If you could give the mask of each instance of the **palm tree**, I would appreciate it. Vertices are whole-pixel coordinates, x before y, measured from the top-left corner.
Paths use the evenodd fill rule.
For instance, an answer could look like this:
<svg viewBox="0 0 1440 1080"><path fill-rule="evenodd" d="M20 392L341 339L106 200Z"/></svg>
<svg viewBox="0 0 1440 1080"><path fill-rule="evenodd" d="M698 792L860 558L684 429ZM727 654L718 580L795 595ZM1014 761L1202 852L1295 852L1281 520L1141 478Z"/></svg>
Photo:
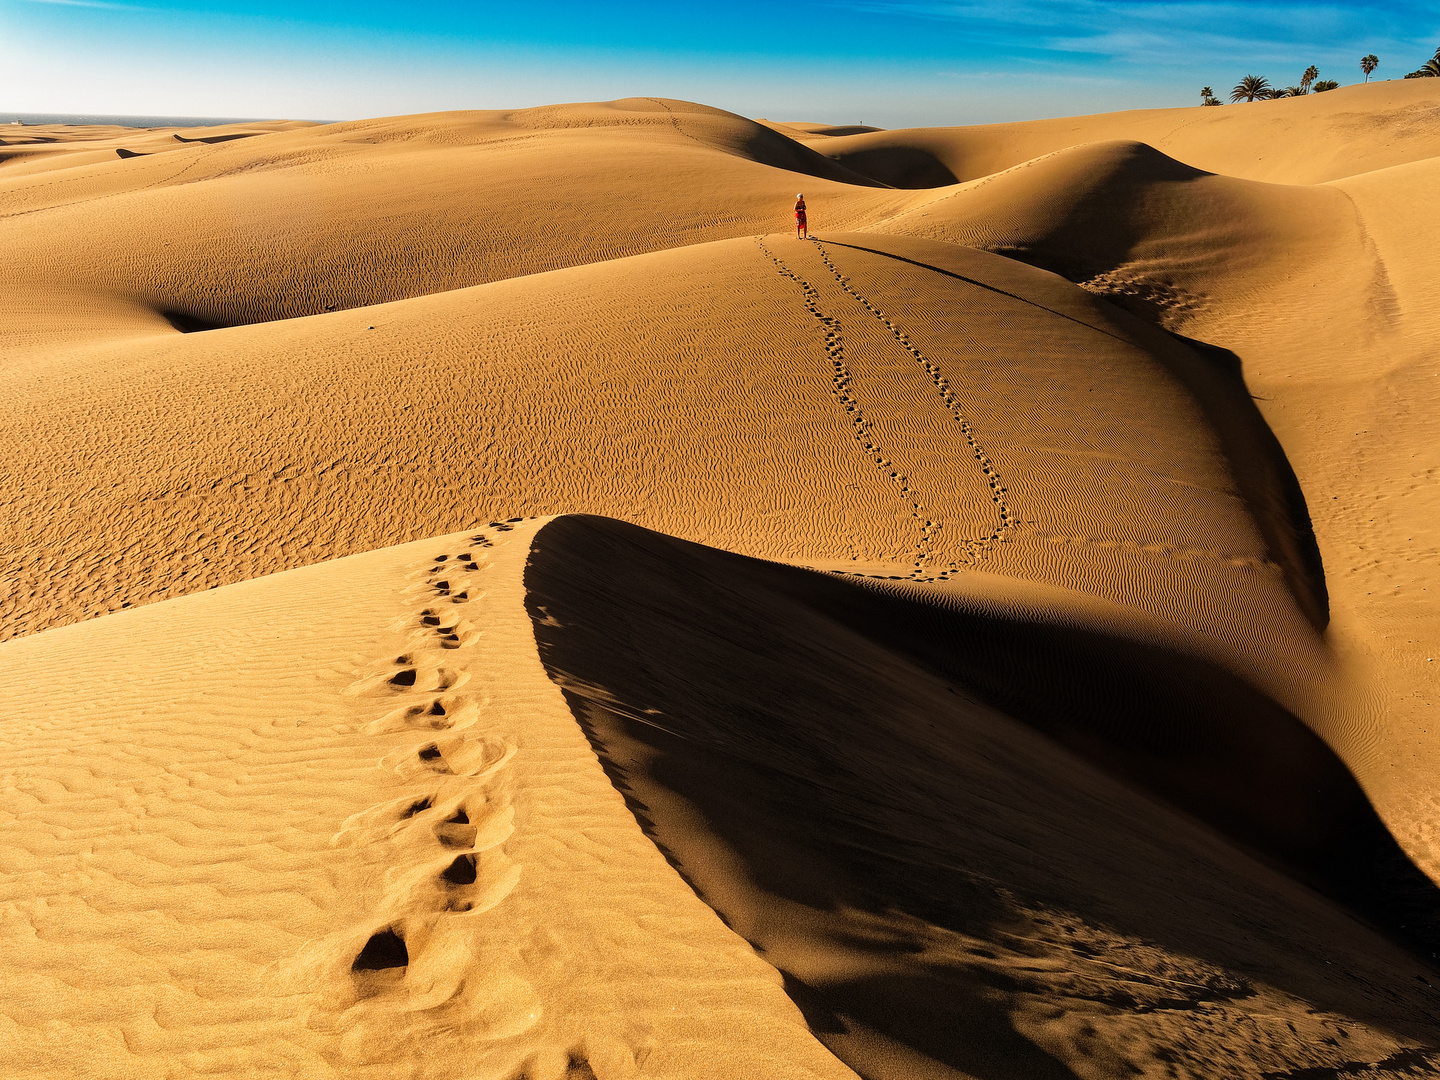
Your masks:
<svg viewBox="0 0 1440 1080"><path fill-rule="evenodd" d="M1318 78L1318 69L1315 65L1311 65L1303 72L1301 83L1302 93L1308 93L1312 85Z"/></svg>
<svg viewBox="0 0 1440 1080"><path fill-rule="evenodd" d="M1267 97L1271 89L1267 79L1247 74L1232 90L1232 102L1246 101L1250 102Z"/></svg>
<svg viewBox="0 0 1440 1080"><path fill-rule="evenodd" d="M1365 80L1367 84L1370 76L1377 67L1379 62L1378 57L1374 54L1368 54L1361 59L1360 66L1365 75Z"/></svg>
<svg viewBox="0 0 1440 1080"><path fill-rule="evenodd" d="M1301 86L1290 86L1282 89L1272 90L1270 95L1271 99L1305 96L1309 91Z"/></svg>
<svg viewBox="0 0 1440 1080"><path fill-rule="evenodd" d="M1214 96L1212 88L1208 86L1204 86L1201 91L1202 97L1202 106L1217 106L1221 104Z"/></svg>
<svg viewBox="0 0 1440 1080"><path fill-rule="evenodd" d="M1426 62L1420 69L1407 75L1406 78L1431 77L1440 77L1440 48L1437 48L1435 56Z"/></svg>
<svg viewBox="0 0 1440 1080"><path fill-rule="evenodd" d="M1314 92L1318 93L1336 89L1340 84L1334 80L1321 80L1316 82L1313 88Z"/></svg>

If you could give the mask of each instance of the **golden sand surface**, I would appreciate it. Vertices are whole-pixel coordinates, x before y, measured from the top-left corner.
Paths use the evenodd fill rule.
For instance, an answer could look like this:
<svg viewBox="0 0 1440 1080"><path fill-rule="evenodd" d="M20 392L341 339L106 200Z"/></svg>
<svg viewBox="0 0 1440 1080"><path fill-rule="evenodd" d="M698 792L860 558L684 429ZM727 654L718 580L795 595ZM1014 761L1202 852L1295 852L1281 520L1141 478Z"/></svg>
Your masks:
<svg viewBox="0 0 1440 1080"><path fill-rule="evenodd" d="M0 131L0 508L0 889L0 1073L52 1077L863 1078L1384 1077L1440 1073L1440 727L1438 558L1440 89L1414 79L1221 109L1154 110L986 127L889 131L758 120L667 98L321 124L279 122L196 129L13 127ZM815 231L805 242L786 229L801 190Z"/></svg>

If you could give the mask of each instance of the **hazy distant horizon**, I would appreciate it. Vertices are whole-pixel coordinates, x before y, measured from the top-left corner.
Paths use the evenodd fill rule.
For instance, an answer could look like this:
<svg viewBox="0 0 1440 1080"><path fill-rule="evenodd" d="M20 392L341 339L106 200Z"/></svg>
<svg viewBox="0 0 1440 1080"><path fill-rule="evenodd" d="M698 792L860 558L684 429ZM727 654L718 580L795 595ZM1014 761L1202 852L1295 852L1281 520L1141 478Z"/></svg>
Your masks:
<svg viewBox="0 0 1440 1080"><path fill-rule="evenodd" d="M11 125L16 121L26 125L100 125L141 128L218 126L226 124L258 122L285 118L116 115L96 113L26 113L0 110L0 124Z"/></svg>
<svg viewBox="0 0 1440 1080"><path fill-rule="evenodd" d="M1228 0L1084 0L1022 0L999 9L966 0L802 0L782 8L747 0L722 8L671 7L648 0L601 6L569 2L475 8L447 0L420 7L314 2L299 6L267 0L153 0L135 4L97 0L0 0L0 31L11 46L4 105L33 114L152 117L328 117L336 120L465 109L503 109L650 94L700 102L745 115L896 127L979 123L1197 104L1202 84L1222 95L1246 74L1264 75L1275 85L1296 84L1309 64L1343 85L1363 81L1357 61L1368 52L1381 56L1377 79L1397 78L1425 62L1440 41L1440 12L1410 0L1377 10L1354 1L1317 5L1291 0L1259 6Z"/></svg>

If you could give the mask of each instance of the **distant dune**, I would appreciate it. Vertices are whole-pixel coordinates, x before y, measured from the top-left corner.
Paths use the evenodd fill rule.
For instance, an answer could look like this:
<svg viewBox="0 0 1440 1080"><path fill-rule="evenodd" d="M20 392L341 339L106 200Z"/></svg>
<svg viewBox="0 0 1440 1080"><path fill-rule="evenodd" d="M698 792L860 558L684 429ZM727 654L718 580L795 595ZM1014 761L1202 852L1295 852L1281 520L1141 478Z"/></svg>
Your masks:
<svg viewBox="0 0 1440 1080"><path fill-rule="evenodd" d="M557 1078L1395 1077L1440 1072L1440 788L1440 551L1440 366L1435 362L1440 89L1414 79L1222 109L1155 110L987 127L893 131L750 119L659 98L327 124L265 123L194 129L17 128L0 147L0 384L0 529L6 988L0 991L0 1055L6 1074ZM814 235L798 243L788 214L803 190Z"/></svg>

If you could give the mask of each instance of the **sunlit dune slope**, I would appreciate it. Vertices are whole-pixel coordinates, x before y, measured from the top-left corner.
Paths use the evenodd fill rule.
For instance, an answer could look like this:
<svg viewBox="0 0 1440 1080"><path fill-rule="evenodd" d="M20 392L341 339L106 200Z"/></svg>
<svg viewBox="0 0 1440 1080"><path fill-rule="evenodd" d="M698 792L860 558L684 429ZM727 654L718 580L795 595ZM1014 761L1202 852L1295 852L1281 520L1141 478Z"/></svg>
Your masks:
<svg viewBox="0 0 1440 1080"><path fill-rule="evenodd" d="M1139 140L1195 168L1245 179L1285 183L1317 183L1440 155L1440 89L1422 79L1357 85L1310 96L1208 108L1157 109L968 127L906 129L834 136L791 131L825 156L896 186L930 186L930 180L919 175L922 154L934 179L947 173L958 181L973 180L1071 146L1121 139Z"/></svg>
<svg viewBox="0 0 1440 1080"><path fill-rule="evenodd" d="M914 239L829 235L819 244L772 237L687 248L333 315L21 355L0 373L16 406L4 419L6 543L19 580L4 614L11 634L516 513L600 512L732 550L940 583L975 568L1081 590L1150 613L1235 653L1269 678L1312 682L1326 599L1300 494L1234 370L1050 274L972 249ZM65 454L37 460L32 449L63 432Z"/></svg>
<svg viewBox="0 0 1440 1080"><path fill-rule="evenodd" d="M1433 599L1440 591L1434 527L1440 513L1433 477L1440 468L1440 381L1432 346L1440 326L1436 287L1440 265L1432 239L1440 229L1440 201L1433 197L1438 158L1379 168L1388 161L1433 154L1423 99L1435 90L1390 84L1350 99L1389 141L1381 148L1362 132L1312 148L1319 161L1340 145L1355 156L1353 174L1327 183L1266 183L1203 172L1136 141L1093 142L1058 150L977 181L914 195L910 206L870 228L986 247L1055 271L1147 320L1229 351L1296 472L1312 514L1332 605L1329 645L1368 704L1340 729L1330 729L1396 826L1433 869L1440 865L1431 777L1440 760L1435 710L1440 707L1440 622ZM1295 111L1292 132L1237 138L1236 151L1262 145L1268 156L1333 133L1323 109L1318 116ZM1403 121L1392 111L1409 99Z"/></svg>
<svg viewBox="0 0 1440 1080"><path fill-rule="evenodd" d="M992 250L1054 271L1146 317L1177 329L1203 314L1267 306L1275 289L1293 290L1297 274L1310 286L1323 274L1328 298L1354 296L1356 310L1369 299L1379 270L1352 201L1336 187L1267 184L1206 173L1179 162L1139 141L1102 141L1063 149L976 181L918 197L902 211L871 226L877 232L920 236Z"/></svg>
<svg viewBox="0 0 1440 1080"><path fill-rule="evenodd" d="M301 129L315 125L302 121L263 121L194 128L168 128L140 129L108 125L34 125L10 126L0 129L0 176L12 181L36 173L156 154L193 145L209 146L275 132Z"/></svg>
<svg viewBox="0 0 1440 1080"><path fill-rule="evenodd" d="M16 174L0 164L0 243L32 291L53 287L60 310L73 310L77 291L123 298L149 310L175 312L202 323L229 325L297 316L421 295L523 274L785 227L789 203L801 189L825 202L829 228L858 224L871 209L904 198L755 122L704 106L653 98L610 103L548 107L505 113L465 112L325 125L226 142L180 144L164 133L166 152L34 175Z"/></svg>
<svg viewBox="0 0 1440 1080"><path fill-rule="evenodd" d="M568 1080L661 1076L854 1079L813 1037L773 971L693 895L631 818L537 658L521 582L534 523L487 528L312 567L0 644L0 794L5 932L0 938L0 1074L93 1080L167 1075Z"/></svg>
<svg viewBox="0 0 1440 1080"><path fill-rule="evenodd" d="M55 132L49 161L0 163L0 236L15 272L0 298L0 359L19 414L12 418L6 545L22 554L1 612L7 634L458 526L516 502L535 509L607 513L754 554L869 565L867 572L953 576L991 538L996 569L1080 588L1292 657L1278 666L1311 669L1313 636L1276 630L1299 610L1348 669L1350 719L1324 731L1346 746L1373 790L1404 775L1413 795L1439 757L1432 356L1436 89L1425 79L1221 109L1155 110L995 127L864 133L819 124L762 123L664 98L484 114L454 113L255 133L267 125L128 135L140 157L70 167L116 133ZM1011 352L1010 319L998 309L971 323L971 344L942 315L930 350L916 350L945 410L911 413L912 433L848 426L896 466L892 493L836 478L820 525L818 485L800 469L774 490L772 470L717 467L657 494L649 474L578 498L487 473L473 442L440 450L398 421L379 387L355 413L371 431L397 424L403 455L362 465L405 506L338 523L330 512L366 488L338 451L323 456L246 438L216 396L299 392L274 412L334 452L348 391L321 405L299 376L253 380L255 367L291 362L289 333L330 357L297 369L342 388L370 359L318 330L264 331L262 338L177 337L167 327L191 331L431 293L429 325L406 324L418 363L400 367L396 385L435 364L445 379L466 366L439 289L766 230L788 217L790 196L806 190L814 223L983 246L1064 274L1090 291L1199 342L1209 369L1231 369L1217 398L1187 375L1180 378L1215 430L1232 483L1205 478L1194 490L1233 490L1259 531L1234 547L1210 511L1173 520L1171 494L1134 490L1129 453L1062 450L1053 482L1085 502L1040 525L1025 543L1084 548L1057 559L1056 552L1012 545L1010 477L991 455L978 427L958 452L979 464L983 488L952 484L946 468L957 415L927 365L945 348L968 350L982 396L1022 401L1032 392L1025 379L994 378L991 352ZM606 314L506 309L526 327L516 364L542 362L564 372L571 346L548 331L557 319L584 342L582 363L627 365L640 353L688 359L714 323L734 322L723 286L689 293L693 264L674 265L665 325L623 330L616 357ZM837 261L796 275L855 345L858 322L905 351L910 324L930 321L949 296L908 285L894 301L898 331L826 276L855 268ZM1168 462L1192 421L1150 405L1148 389L1121 396ZM1240 581L1220 599L1210 595L1207 574L1284 576L1287 596L1258 622L1243 612L1267 607ZM753 353L757 339L793 367L790 334L759 315L734 333L724 360ZM190 453L178 424L215 424L233 436L227 460L202 451L199 470L174 464ZM280 497L276 523L255 531L225 504L262 490ZM1055 373L1089 369L1087 335L1077 330L1039 382L1049 394ZM715 404L730 416L768 412L778 426L767 375L742 404L721 392ZM1236 369L1297 470L1302 500L1241 392ZM1045 426L1024 418L999 436L1046 455ZM803 431L805 470L834 431L819 437L799 422L765 445L787 446ZM159 447L137 464L141 426L157 411ZM1406 751L1403 764L1387 749L1390 727L1435 751ZM1119 398L1106 401L1101 427L1130 425ZM877 414L845 398L827 424ZM1410 836L1429 836L1429 811L1408 810ZM22 442L62 448L33 467ZM1173 343L1144 344L1174 375ZM101 463L91 484L60 458ZM865 185L969 182L921 192ZM74 431L45 419L52 391ZM84 402L110 400L98 432ZM96 521L140 531L97 539ZM561 452L607 445L592 431ZM202 386L195 399L171 400L177 384ZM1018 409L997 409L986 421L1011 425ZM125 472L103 461L114 438ZM494 490L473 504L477 474ZM1307 512L1316 516L1316 544L1309 544Z"/></svg>
<svg viewBox="0 0 1440 1080"><path fill-rule="evenodd" d="M560 518L539 531L525 577L541 655L639 821L694 889L779 970L818 1038L861 1075L879 1079L924 1077L1258 1076L1434 1061L1409 1040L1433 1044L1440 1022L1433 976L1361 924L1197 824L1134 793L993 708L998 688L1024 716L1098 761L1132 753L1153 788L1201 795L1191 808L1226 824L1266 853L1297 839L1342 890L1403 886L1380 904L1394 924L1436 907L1435 888L1401 861L1347 773L1307 730L1250 690L1233 691L1205 665L1167 662L1123 639L1067 627L1060 593L1026 613L983 591L944 609L709 550L602 519Z"/></svg>

